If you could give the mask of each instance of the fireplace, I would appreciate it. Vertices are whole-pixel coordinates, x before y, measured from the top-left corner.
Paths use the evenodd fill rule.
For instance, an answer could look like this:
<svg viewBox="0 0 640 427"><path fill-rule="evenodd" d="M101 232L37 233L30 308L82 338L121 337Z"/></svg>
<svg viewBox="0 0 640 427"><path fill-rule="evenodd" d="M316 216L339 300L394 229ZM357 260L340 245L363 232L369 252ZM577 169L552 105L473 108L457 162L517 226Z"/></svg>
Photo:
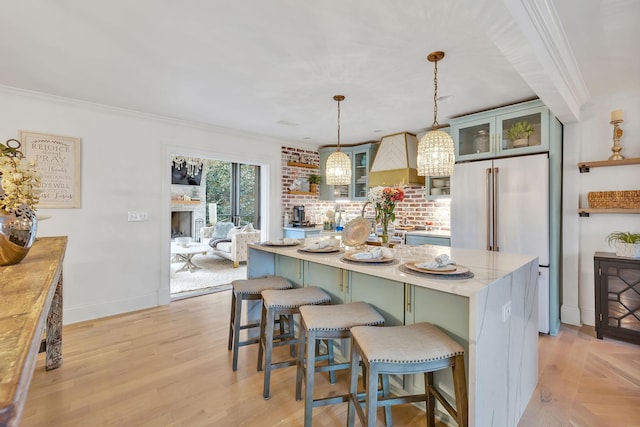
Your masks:
<svg viewBox="0 0 640 427"><path fill-rule="evenodd" d="M180 237L190 237L195 238L192 227L193 223L193 211L172 211L171 214L171 238Z"/></svg>

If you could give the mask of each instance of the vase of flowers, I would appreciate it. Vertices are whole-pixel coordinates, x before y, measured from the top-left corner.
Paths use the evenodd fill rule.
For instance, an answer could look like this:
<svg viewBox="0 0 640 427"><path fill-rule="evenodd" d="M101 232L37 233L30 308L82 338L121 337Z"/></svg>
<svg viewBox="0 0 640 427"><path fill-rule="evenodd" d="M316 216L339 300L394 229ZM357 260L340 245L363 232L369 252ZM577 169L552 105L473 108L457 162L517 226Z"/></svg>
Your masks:
<svg viewBox="0 0 640 427"><path fill-rule="evenodd" d="M395 214L394 212L396 203L404 200L404 194L403 190L399 188L385 187L372 187L369 192L368 199L375 207L376 215L376 221L381 225L382 233L382 243L386 245L389 241L388 229L389 223L395 221Z"/></svg>
<svg viewBox="0 0 640 427"><path fill-rule="evenodd" d="M0 144L0 266L17 264L26 256L35 239L37 227L37 220L35 212L36 205L39 201L39 191L40 177L33 162L27 161L20 150L20 141L11 138L4 144Z"/></svg>

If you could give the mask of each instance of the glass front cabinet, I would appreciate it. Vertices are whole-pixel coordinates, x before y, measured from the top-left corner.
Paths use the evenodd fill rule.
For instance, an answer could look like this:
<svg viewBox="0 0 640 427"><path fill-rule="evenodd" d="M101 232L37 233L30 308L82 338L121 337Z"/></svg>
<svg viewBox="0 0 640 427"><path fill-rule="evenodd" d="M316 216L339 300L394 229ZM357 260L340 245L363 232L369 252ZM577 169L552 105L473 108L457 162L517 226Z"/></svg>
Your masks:
<svg viewBox="0 0 640 427"><path fill-rule="evenodd" d="M549 151L549 110L539 99L518 104L460 117L451 120L451 128L454 141L456 162L461 161L508 156Z"/></svg>
<svg viewBox="0 0 640 427"><path fill-rule="evenodd" d="M367 199L368 184L368 177L370 168L378 147L378 143L368 143L346 147L341 146L341 151L348 155L352 162L352 179L350 185L326 185L325 171L326 161L330 154L336 151L336 146L326 147L319 149L320 163L320 174L323 178L321 182L319 194L319 199L330 201L341 200L364 201Z"/></svg>

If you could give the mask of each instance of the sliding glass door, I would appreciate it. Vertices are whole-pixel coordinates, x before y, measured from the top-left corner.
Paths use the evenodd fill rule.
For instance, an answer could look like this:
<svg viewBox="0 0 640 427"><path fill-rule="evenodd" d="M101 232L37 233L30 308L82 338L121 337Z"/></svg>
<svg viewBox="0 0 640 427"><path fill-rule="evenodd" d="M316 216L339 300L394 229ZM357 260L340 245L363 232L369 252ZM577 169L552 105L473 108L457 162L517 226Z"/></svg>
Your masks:
<svg viewBox="0 0 640 427"><path fill-rule="evenodd" d="M227 221L232 222L236 225L243 225L252 223L256 228L260 228L260 166L220 161L210 161L207 167L207 193L206 197L208 209L212 203L216 203L217 221ZM212 212L208 212L208 217L211 221Z"/></svg>

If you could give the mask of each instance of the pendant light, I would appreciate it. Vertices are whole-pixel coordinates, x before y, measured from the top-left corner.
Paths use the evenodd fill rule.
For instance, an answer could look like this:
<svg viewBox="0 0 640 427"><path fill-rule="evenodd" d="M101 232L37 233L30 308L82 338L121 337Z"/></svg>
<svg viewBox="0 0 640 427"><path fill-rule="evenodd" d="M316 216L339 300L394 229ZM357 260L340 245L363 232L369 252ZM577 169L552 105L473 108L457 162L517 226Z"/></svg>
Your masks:
<svg viewBox="0 0 640 427"><path fill-rule="evenodd" d="M346 154L340 151L340 102L346 98L342 95L335 95L333 99L338 102L337 150L329 156L326 162L325 177L327 185L347 185L351 184L351 178L352 174L351 167L351 158Z"/></svg>
<svg viewBox="0 0 640 427"><path fill-rule="evenodd" d="M441 51L437 51L429 54L427 60L434 63L434 119L431 130L424 135L419 142L417 152L417 174L420 176L449 176L453 174L453 166L455 161L454 154L454 143L452 137L448 134L438 129L439 125L437 121L437 62L444 58L445 53Z"/></svg>

